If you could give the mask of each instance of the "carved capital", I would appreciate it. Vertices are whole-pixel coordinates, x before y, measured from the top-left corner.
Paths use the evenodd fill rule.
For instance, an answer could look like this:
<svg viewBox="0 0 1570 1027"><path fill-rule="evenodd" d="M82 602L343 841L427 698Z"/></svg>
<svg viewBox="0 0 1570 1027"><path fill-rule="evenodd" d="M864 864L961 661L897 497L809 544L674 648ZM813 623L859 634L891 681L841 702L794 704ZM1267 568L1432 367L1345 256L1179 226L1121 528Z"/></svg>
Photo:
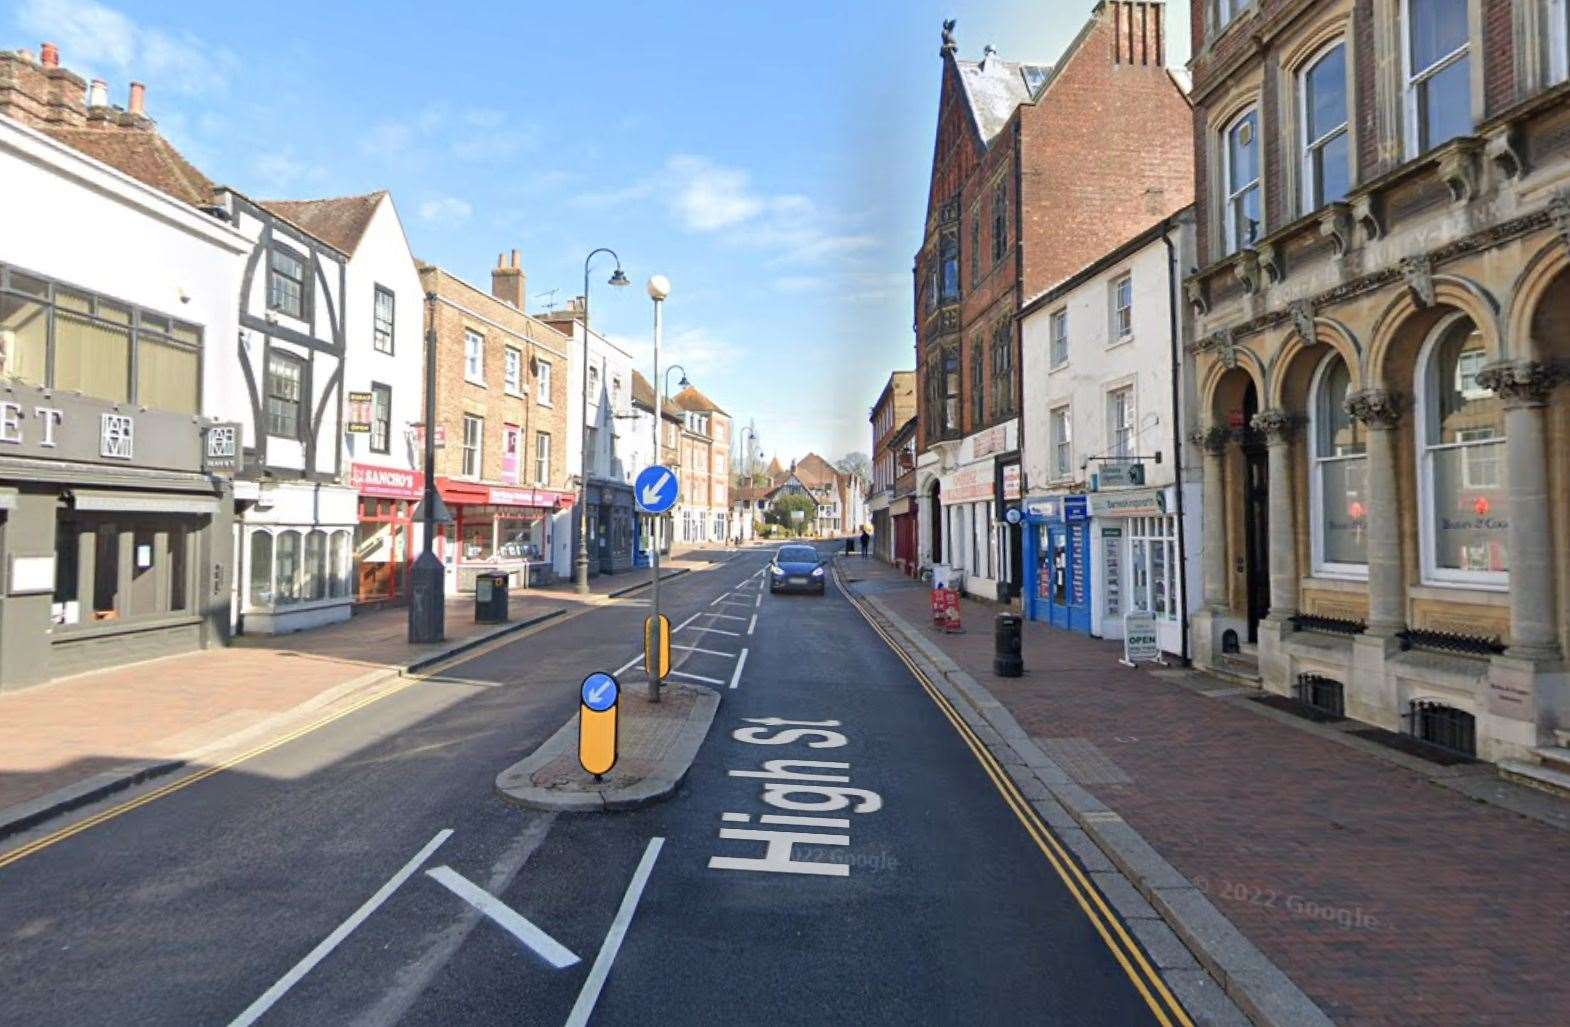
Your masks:
<svg viewBox="0 0 1570 1027"><path fill-rule="evenodd" d="M1467 203L1477 195L1477 168L1475 156L1476 144L1461 141L1456 143L1439 158L1438 173L1446 185L1453 203Z"/></svg>
<svg viewBox="0 0 1570 1027"><path fill-rule="evenodd" d="M1233 266L1233 273L1241 284L1246 295L1254 295L1259 291L1261 283L1261 276L1258 255L1255 250L1244 250L1239 255Z"/></svg>
<svg viewBox="0 0 1570 1027"><path fill-rule="evenodd" d="M1535 361L1501 361L1483 368L1477 375L1477 383L1500 396L1509 405L1543 405L1557 384L1565 378L1565 369L1556 365Z"/></svg>
<svg viewBox="0 0 1570 1027"><path fill-rule="evenodd" d="M1353 221L1363 233L1365 243L1379 240L1383 235L1382 212L1373 195L1366 194L1354 198L1351 204L1351 216Z"/></svg>
<svg viewBox="0 0 1570 1027"><path fill-rule="evenodd" d="M1305 346L1313 346L1316 340L1316 334L1314 324L1315 314L1312 300L1302 299L1293 302L1289 308L1294 328Z"/></svg>
<svg viewBox="0 0 1570 1027"><path fill-rule="evenodd" d="M1321 236L1330 240L1333 246L1335 258L1343 257L1351 247L1352 239L1352 220L1350 209L1346 203L1338 202L1328 205L1322 212L1319 219L1319 231Z"/></svg>
<svg viewBox="0 0 1570 1027"><path fill-rule="evenodd" d="M1353 418L1372 428L1393 428L1398 424L1405 410L1405 399L1400 394L1382 389L1367 389L1348 396L1345 401L1345 411Z"/></svg>
<svg viewBox="0 0 1570 1027"><path fill-rule="evenodd" d="M1498 172L1506 178L1520 178L1525 172L1524 150L1520 143L1519 132L1514 125L1506 124L1497 127L1488 135L1485 146L1485 156Z"/></svg>
<svg viewBox="0 0 1570 1027"><path fill-rule="evenodd" d="M1194 278L1185 283L1185 294L1195 317L1206 316L1210 311L1210 303L1206 284L1202 279Z"/></svg>
<svg viewBox="0 0 1570 1027"><path fill-rule="evenodd" d="M1225 426L1215 425L1206 429L1194 432L1190 437L1191 441L1200 446L1207 452L1213 455L1222 455L1234 437L1232 431Z"/></svg>
<svg viewBox="0 0 1570 1027"><path fill-rule="evenodd" d="M1224 328L1217 331L1213 336L1214 346L1218 353L1218 359L1225 369L1235 369L1238 365L1238 353L1232 328Z"/></svg>
<svg viewBox="0 0 1570 1027"><path fill-rule="evenodd" d="M1434 304L1436 296L1432 273L1432 261L1427 255L1402 258L1399 268L1418 308L1426 308Z"/></svg>
<svg viewBox="0 0 1570 1027"><path fill-rule="evenodd" d="M1570 248L1570 190L1559 190L1553 195L1548 204L1547 211L1557 234L1566 246Z"/></svg>
<svg viewBox="0 0 1570 1027"><path fill-rule="evenodd" d="M1284 279L1284 268L1278 246L1274 242L1260 243L1256 249L1258 266L1262 274L1263 284L1267 286L1278 284Z"/></svg>
<svg viewBox="0 0 1570 1027"><path fill-rule="evenodd" d="M1267 444L1279 444L1289 441L1296 426L1296 420L1290 414L1278 409L1268 409L1255 414L1249 425L1254 431L1266 436Z"/></svg>

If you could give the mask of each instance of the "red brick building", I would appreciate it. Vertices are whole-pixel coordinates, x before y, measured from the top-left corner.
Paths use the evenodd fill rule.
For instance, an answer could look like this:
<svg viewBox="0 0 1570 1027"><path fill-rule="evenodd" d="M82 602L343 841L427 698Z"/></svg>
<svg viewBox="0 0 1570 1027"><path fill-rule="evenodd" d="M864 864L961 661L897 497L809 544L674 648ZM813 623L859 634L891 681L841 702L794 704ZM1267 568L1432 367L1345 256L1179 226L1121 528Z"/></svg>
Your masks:
<svg viewBox="0 0 1570 1027"><path fill-rule="evenodd" d="M1006 597L1021 579L1019 537L1002 519L1005 508L1020 496L1019 421L1026 397L1015 316L1024 303L1162 217L1189 204L1193 190L1191 114L1181 85L1166 68L1161 3L1108 0L1095 6L1080 32L1054 65L1006 60L988 46L979 60L960 59L951 24L944 31L939 113L923 242L914 267L920 506L919 563L952 565L965 572L969 592Z"/></svg>

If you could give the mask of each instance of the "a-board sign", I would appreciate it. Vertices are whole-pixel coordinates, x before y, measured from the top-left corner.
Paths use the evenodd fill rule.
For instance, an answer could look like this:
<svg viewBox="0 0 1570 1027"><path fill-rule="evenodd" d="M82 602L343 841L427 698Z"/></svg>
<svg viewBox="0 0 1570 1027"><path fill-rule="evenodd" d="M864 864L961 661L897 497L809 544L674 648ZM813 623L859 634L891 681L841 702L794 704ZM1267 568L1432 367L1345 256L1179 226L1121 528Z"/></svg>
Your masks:
<svg viewBox="0 0 1570 1027"><path fill-rule="evenodd" d="M1124 615L1124 638L1125 654L1121 662L1130 667L1139 662L1163 662L1156 629L1156 620L1154 614L1143 610L1133 610Z"/></svg>

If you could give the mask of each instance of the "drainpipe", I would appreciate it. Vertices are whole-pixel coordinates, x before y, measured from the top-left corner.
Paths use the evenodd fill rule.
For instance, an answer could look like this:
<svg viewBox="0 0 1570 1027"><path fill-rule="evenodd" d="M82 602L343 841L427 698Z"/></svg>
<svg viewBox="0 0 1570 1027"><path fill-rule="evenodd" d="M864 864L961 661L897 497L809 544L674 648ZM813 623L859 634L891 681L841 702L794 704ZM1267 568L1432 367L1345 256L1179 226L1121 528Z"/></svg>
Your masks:
<svg viewBox="0 0 1570 1027"><path fill-rule="evenodd" d="M1187 563L1183 465L1183 425L1181 417L1182 346L1180 336L1177 292L1179 279L1177 253L1170 236L1174 221L1169 217L1162 224L1162 239L1168 254L1169 333L1170 337L1173 441L1177 532L1177 557L1180 570L1179 583L1181 661L1184 666L1190 666L1189 568Z"/></svg>

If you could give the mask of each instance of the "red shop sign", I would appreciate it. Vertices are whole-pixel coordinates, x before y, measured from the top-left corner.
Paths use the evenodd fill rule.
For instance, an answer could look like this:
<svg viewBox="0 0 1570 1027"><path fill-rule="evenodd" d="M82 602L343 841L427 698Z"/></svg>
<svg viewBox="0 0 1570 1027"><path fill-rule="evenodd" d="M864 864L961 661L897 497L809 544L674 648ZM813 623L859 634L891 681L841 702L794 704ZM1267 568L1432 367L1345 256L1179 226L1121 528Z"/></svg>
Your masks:
<svg viewBox="0 0 1570 1027"><path fill-rule="evenodd" d="M352 463L350 471L350 485L363 495L379 497L417 500L422 497L423 485L423 476L421 472L356 463Z"/></svg>

